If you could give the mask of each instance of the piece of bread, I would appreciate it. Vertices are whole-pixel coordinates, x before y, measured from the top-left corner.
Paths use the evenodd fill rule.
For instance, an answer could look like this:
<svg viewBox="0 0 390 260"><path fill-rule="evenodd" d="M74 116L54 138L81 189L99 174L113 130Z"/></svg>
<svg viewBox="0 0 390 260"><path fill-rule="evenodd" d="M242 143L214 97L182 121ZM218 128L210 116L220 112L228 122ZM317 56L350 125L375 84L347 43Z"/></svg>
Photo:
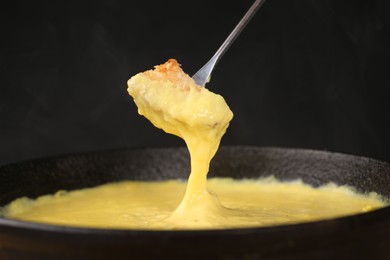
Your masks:
<svg viewBox="0 0 390 260"><path fill-rule="evenodd" d="M138 107L139 114L143 115L151 121L156 127L161 128L168 133L174 134L183 138L184 132L194 128L197 131L207 131L211 128L224 133L233 115L223 97L195 84L194 80L182 70L178 62L173 59L169 59L166 63L157 66L152 70L145 71L134 76L128 81L128 92L133 97L134 101Z"/></svg>

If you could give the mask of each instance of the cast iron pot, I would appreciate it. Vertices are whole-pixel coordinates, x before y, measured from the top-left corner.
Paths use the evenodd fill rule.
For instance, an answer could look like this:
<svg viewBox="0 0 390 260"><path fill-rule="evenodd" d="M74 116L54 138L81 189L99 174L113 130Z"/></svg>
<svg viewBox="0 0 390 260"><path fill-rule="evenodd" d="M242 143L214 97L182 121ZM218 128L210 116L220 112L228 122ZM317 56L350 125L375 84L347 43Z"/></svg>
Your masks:
<svg viewBox="0 0 390 260"><path fill-rule="evenodd" d="M80 259L170 259L339 259L390 259L390 206L373 212L309 223L258 228L233 229L229 230L173 231L111 230L77 228L30 223L0 218L0 259ZM0 168L0 206L20 196L34 197L64 189L77 189L120 180L162 180L174 178L187 178L189 171L189 156L185 148L165 148L161 149L141 149L106 151L63 156L8 165ZM390 197L390 164L367 158L328 152L298 149L247 147L222 147L212 161L209 176L227 176L237 178L255 178L272 175L282 180L291 180L300 178L305 182L316 186L330 182L354 186L360 192L374 191L388 198Z"/></svg>

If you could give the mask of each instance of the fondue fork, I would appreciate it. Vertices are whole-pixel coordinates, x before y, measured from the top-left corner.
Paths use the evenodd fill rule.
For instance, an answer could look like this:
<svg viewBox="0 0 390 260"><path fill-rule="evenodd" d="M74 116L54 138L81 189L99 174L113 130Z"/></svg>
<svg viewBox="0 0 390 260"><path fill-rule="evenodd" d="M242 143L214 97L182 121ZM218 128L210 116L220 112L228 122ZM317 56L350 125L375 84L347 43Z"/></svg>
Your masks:
<svg viewBox="0 0 390 260"><path fill-rule="evenodd" d="M203 87L210 81L212 71L217 63L239 35L244 28L264 2L266 0L256 0L249 9L240 21L229 35L220 47L212 57L200 70L195 73L192 77L196 84Z"/></svg>

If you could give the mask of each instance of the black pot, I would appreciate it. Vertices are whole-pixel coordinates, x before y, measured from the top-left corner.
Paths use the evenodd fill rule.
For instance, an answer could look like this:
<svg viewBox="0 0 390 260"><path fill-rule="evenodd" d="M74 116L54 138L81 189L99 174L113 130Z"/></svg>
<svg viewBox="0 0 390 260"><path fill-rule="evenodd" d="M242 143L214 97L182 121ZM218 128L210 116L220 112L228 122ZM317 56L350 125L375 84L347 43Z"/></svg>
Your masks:
<svg viewBox="0 0 390 260"><path fill-rule="evenodd" d="M372 212L310 223L269 227L225 230L170 231L110 230L65 227L24 222L0 218L0 259L76 259L80 258L133 259L147 258L152 259L192 259L353 259L390 259L390 206ZM189 171L189 156L185 148L168 148L162 149L117 150L71 155L31 161L0 167L0 205L4 205L17 197L24 196L34 197L64 189L77 189L120 180L161 180L175 178L187 178ZM300 178L305 182L316 186L330 182L354 186L360 192L374 191L390 199L390 164L367 158L328 152L297 149L246 147L222 147L212 161L209 176L227 176L237 178L255 178L272 175L282 180L289 180Z"/></svg>

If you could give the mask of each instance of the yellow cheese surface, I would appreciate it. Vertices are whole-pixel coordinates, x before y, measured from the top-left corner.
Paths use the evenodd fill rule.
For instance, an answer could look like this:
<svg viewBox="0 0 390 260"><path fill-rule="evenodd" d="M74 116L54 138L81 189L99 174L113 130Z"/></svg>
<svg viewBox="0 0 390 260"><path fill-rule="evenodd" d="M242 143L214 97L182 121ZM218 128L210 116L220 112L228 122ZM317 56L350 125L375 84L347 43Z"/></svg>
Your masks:
<svg viewBox="0 0 390 260"><path fill-rule="evenodd" d="M174 216L176 221L172 221L172 214L179 204L184 195L187 183L183 181L175 180L160 182L133 182L127 181L103 185L98 187L68 192L60 191L53 195L42 196L35 200L24 198L19 199L10 204L6 209L6 217L36 222L70 226L108 228L143 229L161 229L165 230L184 229L255 227L297 223L331 218L366 212L386 205L375 194L367 195L360 195L354 192L350 188L333 185L329 185L319 188L314 188L300 182L282 183L272 178L255 180L238 180L213 178L208 180L208 189L215 194L222 206L217 210L211 212L208 204L197 208L198 212L191 218Z"/></svg>

